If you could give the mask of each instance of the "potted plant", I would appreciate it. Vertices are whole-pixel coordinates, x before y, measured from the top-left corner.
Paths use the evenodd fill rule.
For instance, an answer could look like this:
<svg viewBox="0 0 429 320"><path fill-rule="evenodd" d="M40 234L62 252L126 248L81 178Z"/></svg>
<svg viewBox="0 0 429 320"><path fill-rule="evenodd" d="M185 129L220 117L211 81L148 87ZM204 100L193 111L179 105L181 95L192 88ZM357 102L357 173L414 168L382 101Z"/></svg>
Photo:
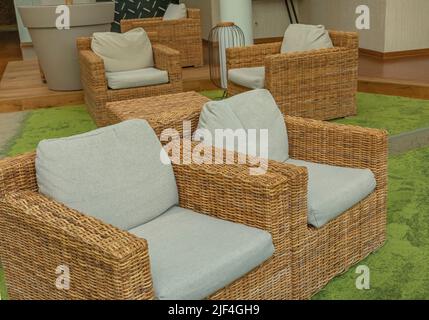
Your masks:
<svg viewBox="0 0 429 320"><path fill-rule="evenodd" d="M114 1L76 0L40 0L39 5L25 6L19 6L18 9L25 27L27 27L31 36L34 48L36 52L48 86L52 90L81 90L78 56L76 45L76 37L91 36L95 32L102 32L109 31L114 18Z"/></svg>

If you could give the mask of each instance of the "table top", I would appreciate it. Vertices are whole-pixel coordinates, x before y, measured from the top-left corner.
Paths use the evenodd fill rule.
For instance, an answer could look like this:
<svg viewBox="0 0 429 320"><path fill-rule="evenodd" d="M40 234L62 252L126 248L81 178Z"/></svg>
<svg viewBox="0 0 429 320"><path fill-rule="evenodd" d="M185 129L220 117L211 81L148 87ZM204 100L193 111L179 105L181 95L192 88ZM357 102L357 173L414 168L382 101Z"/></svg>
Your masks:
<svg viewBox="0 0 429 320"><path fill-rule="evenodd" d="M182 125L184 120L188 120L192 122L192 129L194 130L198 123L199 116L202 108L206 102L211 100L195 92L191 91L181 93L150 97L107 103L106 108L112 121L112 124L131 119L146 119L158 135L166 128L173 128L182 133Z"/></svg>
<svg viewBox="0 0 429 320"><path fill-rule="evenodd" d="M135 99L112 102L107 103L106 107L113 113L120 117L123 120L150 115L156 115L160 113L174 111L182 110L184 111L197 108L201 109L204 104L211 100L193 91L180 93L157 96Z"/></svg>

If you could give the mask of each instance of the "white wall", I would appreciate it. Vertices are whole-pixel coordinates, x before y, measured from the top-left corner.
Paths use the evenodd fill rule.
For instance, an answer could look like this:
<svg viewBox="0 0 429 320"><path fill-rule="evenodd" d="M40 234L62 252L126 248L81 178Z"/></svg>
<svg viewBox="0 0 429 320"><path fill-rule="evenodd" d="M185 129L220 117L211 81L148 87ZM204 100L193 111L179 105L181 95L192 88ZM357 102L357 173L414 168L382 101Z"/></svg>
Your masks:
<svg viewBox="0 0 429 320"><path fill-rule="evenodd" d="M267 38L284 36L283 35L289 23L284 0L253 0L253 11L254 27L253 25L254 38ZM219 0L180 0L189 7L198 8L201 10L203 39L207 39L211 28L217 24L220 20L219 5Z"/></svg>
<svg viewBox="0 0 429 320"><path fill-rule="evenodd" d="M360 35L360 47L367 49L384 52L386 36L386 0L299 0L300 10L301 22L311 24L323 24L329 29L349 31L358 31ZM356 30L355 23L357 16L355 11L358 5L368 5L370 9L371 25L371 30ZM407 2L410 0L402 0Z"/></svg>
<svg viewBox="0 0 429 320"><path fill-rule="evenodd" d="M360 47L381 52L388 52L412 50L429 48L429 0L300 0L300 12L303 23L318 24L323 24L332 29L351 31L355 31L355 20L357 16L355 12L356 7L361 4L369 5L371 18L371 29L360 31Z"/></svg>
<svg viewBox="0 0 429 320"><path fill-rule="evenodd" d="M429 0L387 0L385 52L404 51L408 50L423 49L429 48Z"/></svg>
<svg viewBox="0 0 429 320"><path fill-rule="evenodd" d="M285 2L284 0L254 0L253 3L254 32L254 39L263 38L282 37L286 29L289 24L289 16L288 18ZM296 9L299 8L295 5Z"/></svg>

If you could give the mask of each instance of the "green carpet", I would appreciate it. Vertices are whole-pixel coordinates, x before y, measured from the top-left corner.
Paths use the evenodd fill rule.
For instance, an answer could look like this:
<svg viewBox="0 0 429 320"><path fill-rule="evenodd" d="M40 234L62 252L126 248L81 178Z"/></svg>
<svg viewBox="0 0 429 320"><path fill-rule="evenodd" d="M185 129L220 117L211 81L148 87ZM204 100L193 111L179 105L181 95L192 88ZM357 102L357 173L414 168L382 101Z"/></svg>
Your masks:
<svg viewBox="0 0 429 320"><path fill-rule="evenodd" d="M387 226L388 239L384 247L358 264L370 267L371 290L356 290L355 283L357 275L354 268L330 282L314 299L429 299L429 185L427 181L429 174L429 148L415 150L399 156L393 156L389 160L388 228Z"/></svg>
<svg viewBox="0 0 429 320"><path fill-rule="evenodd" d="M6 300L7 298L7 293L4 281L3 269L2 268L0 264L0 300Z"/></svg>
<svg viewBox="0 0 429 320"><path fill-rule="evenodd" d="M24 153L35 149L39 141L43 139L64 137L89 131L96 128L95 124L89 116L84 105L79 105L77 106L58 107L52 108L35 110L30 112L24 123L21 133L12 144L7 154L8 156L12 156Z"/></svg>
<svg viewBox="0 0 429 320"><path fill-rule="evenodd" d="M362 93L358 93L357 99L358 111L358 115L334 121L339 123L355 125L373 128L380 128L387 129L390 135L394 135L405 132L414 130L425 127L429 127L429 100L422 100L391 96L381 95Z"/></svg>
<svg viewBox="0 0 429 320"><path fill-rule="evenodd" d="M362 291L355 288L355 268L331 281L314 299L429 299L429 227L429 186L426 180L429 175L429 147L389 158L388 235L388 241L384 247L361 263L368 266L371 272L371 289ZM337 120L335 122L378 128L386 128L392 135L429 126L429 101L360 93L358 97L358 116ZM7 155L15 155L33 150L41 139L67 136L92 130L95 126L83 106L44 109L31 111L23 124L21 132L10 144ZM221 91L202 92L211 99L219 99L222 95ZM5 298L5 290L0 267L0 295Z"/></svg>
<svg viewBox="0 0 429 320"><path fill-rule="evenodd" d="M429 100L421 100L372 94L358 93L358 116L335 120L335 122L375 128L382 128L387 130L392 135L425 127L429 127ZM7 153L10 157L30 150L34 150L40 140L48 138L54 138L73 135L94 129L95 125L90 118L82 104L78 106L58 107L31 111L24 123L22 131L15 140L9 143L10 147ZM223 91L219 90L205 91L201 93L212 99L218 99L222 97Z"/></svg>

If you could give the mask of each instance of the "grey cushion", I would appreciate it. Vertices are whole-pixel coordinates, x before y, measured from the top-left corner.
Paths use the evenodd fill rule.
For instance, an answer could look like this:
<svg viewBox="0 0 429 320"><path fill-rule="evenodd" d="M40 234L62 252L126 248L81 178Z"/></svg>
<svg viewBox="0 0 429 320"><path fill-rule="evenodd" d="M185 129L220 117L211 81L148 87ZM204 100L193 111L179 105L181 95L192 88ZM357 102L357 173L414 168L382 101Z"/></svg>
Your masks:
<svg viewBox="0 0 429 320"><path fill-rule="evenodd" d="M178 194L174 175L171 165L162 164L160 159L161 145L152 128L143 120L131 120L116 125L95 130L87 133L66 138L45 140L41 141L37 147L36 166L37 182L41 193L85 214L90 215L124 230L140 225L158 216L178 203Z"/></svg>
<svg viewBox="0 0 429 320"><path fill-rule="evenodd" d="M205 104L201 113L199 121L199 129L205 129L209 131L214 138L216 129L243 129L247 130L252 129L257 129L256 154L260 155L259 151L261 146L259 142L259 129L268 129L268 158L274 160L282 162L288 160L288 138L284 118L270 92L264 89L258 89L243 93L221 101L211 101ZM220 148L219 142L223 143L225 148L225 143L221 141L211 142ZM236 143L231 149L239 151ZM251 152L246 153L255 155Z"/></svg>
<svg viewBox="0 0 429 320"><path fill-rule="evenodd" d="M169 4L167 8L163 17L163 20L174 20L187 18L187 12L186 5L182 3L180 4Z"/></svg>
<svg viewBox="0 0 429 320"><path fill-rule="evenodd" d="M250 68L240 68L232 69L228 70L228 79L234 83L241 86L248 88L255 89L260 89L264 88L265 82L265 67L252 67Z"/></svg>
<svg viewBox="0 0 429 320"><path fill-rule="evenodd" d="M136 70L116 72L106 72L106 77L108 82L108 86L113 89L118 89L140 87L155 85L164 84L169 82L168 72L164 70L160 70L155 68L145 68Z"/></svg>
<svg viewBox="0 0 429 320"><path fill-rule="evenodd" d="M148 241L152 276L156 297L160 299L203 299L236 280L258 266L272 255L274 251L271 236L268 232L200 214L178 207L173 207L161 216L139 227L129 230L129 232Z"/></svg>
<svg viewBox="0 0 429 320"><path fill-rule="evenodd" d="M327 165L308 162L299 160L289 159L287 163L308 168L308 223L319 229L321 227L358 203L374 191L376 185L376 181L371 170L367 169L363 169L347 168Z"/></svg>
<svg viewBox="0 0 429 320"><path fill-rule="evenodd" d="M291 24L287 29L285 33L281 49L281 53L293 52L300 51L306 51L318 49L329 48L334 47L330 38L329 33L324 26L320 25Z"/></svg>
<svg viewBox="0 0 429 320"><path fill-rule="evenodd" d="M152 67L154 66L153 52L150 40L146 32L141 28L136 28L124 33L108 32L97 32L93 34L91 45L92 50L103 59L106 72L113 72L134 70Z"/></svg>

